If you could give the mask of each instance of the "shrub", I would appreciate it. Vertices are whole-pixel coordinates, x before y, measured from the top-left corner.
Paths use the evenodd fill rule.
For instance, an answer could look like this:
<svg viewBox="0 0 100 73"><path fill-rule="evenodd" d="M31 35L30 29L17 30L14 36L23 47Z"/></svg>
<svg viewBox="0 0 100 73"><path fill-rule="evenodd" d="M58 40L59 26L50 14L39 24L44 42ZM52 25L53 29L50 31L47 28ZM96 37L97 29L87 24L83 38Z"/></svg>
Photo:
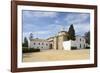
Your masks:
<svg viewBox="0 0 100 73"><path fill-rule="evenodd" d="M22 48L22 52L25 53L36 52L40 52L40 49L30 48Z"/></svg>
<svg viewBox="0 0 100 73"><path fill-rule="evenodd" d="M78 48L76 47L71 47L71 50L76 50Z"/></svg>
<svg viewBox="0 0 100 73"><path fill-rule="evenodd" d="M85 47L86 49L90 49L90 47Z"/></svg>
<svg viewBox="0 0 100 73"><path fill-rule="evenodd" d="M23 46L22 51L24 53L28 52L28 48L24 48Z"/></svg>
<svg viewBox="0 0 100 73"><path fill-rule="evenodd" d="M41 49L29 48L30 50L30 52L39 52L40 50Z"/></svg>

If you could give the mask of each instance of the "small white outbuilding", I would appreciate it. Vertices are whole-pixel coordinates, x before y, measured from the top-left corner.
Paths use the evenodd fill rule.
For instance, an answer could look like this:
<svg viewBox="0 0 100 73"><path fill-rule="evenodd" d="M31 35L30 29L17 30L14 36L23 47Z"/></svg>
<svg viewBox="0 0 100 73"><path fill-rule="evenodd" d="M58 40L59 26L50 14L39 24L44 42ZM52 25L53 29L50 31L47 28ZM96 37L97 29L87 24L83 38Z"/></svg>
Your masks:
<svg viewBox="0 0 100 73"><path fill-rule="evenodd" d="M86 41L84 37L80 36L76 36L76 40L72 41L74 40L65 41L63 42L63 46L64 50L72 50L73 48L76 49L74 48L79 49L84 49L86 46Z"/></svg>

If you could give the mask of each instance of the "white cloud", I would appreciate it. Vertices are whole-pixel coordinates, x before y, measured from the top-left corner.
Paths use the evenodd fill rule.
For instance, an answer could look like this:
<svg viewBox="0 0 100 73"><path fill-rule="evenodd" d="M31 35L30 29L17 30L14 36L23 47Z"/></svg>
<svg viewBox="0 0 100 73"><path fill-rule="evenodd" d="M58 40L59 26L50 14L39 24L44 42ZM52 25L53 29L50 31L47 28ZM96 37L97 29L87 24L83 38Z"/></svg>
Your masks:
<svg viewBox="0 0 100 73"><path fill-rule="evenodd" d="M23 32L29 32L33 30L37 30L37 28L38 26L34 24L26 24L26 22L23 26Z"/></svg>
<svg viewBox="0 0 100 73"><path fill-rule="evenodd" d="M85 32L88 32L90 30L90 25L89 24L82 24L82 25L80 24L80 25L77 25L75 26L76 32L78 34L84 35ZM81 25L81 26L80 26Z"/></svg>
<svg viewBox="0 0 100 73"><path fill-rule="evenodd" d="M55 12L33 12L33 16L38 17L56 17L57 15L57 13Z"/></svg>
<svg viewBox="0 0 100 73"><path fill-rule="evenodd" d="M86 13L82 14L83 13L79 14L72 14L66 15L65 21L66 20L68 24L74 24L79 23L77 24L81 23L81 22L86 20L89 16L89 14L84 14Z"/></svg>
<svg viewBox="0 0 100 73"><path fill-rule="evenodd" d="M63 25L57 24L51 24L47 26L49 30L54 31L56 33L61 30L62 26Z"/></svg>
<svg viewBox="0 0 100 73"><path fill-rule="evenodd" d="M24 14L28 17L39 17L37 18L42 17L56 17L57 15L57 13L55 12L48 12L36 11L26 11Z"/></svg>
<svg viewBox="0 0 100 73"><path fill-rule="evenodd" d="M74 25L74 30L75 28L76 35L80 35L83 36L86 31L87 33L90 29L90 26L87 22L87 24L78 24Z"/></svg>
<svg viewBox="0 0 100 73"><path fill-rule="evenodd" d="M82 13L78 14L70 14L66 15L65 21L68 23L66 24L73 24L75 31L76 35L80 35L83 36L85 32L89 31L90 30L90 26L89 21L86 20L89 18L89 14L85 13ZM67 32L68 30L70 26L70 25L67 27Z"/></svg>
<svg viewBox="0 0 100 73"><path fill-rule="evenodd" d="M30 33L33 33L33 38L40 38L44 39L42 38L46 39L46 38L50 37L52 32L49 30L45 30L47 31L41 31L29 32L23 32L23 37L27 37L28 40ZM23 39L24 41L24 38Z"/></svg>
<svg viewBox="0 0 100 73"><path fill-rule="evenodd" d="M35 23L31 24L33 23L30 24L24 23L23 27L29 28L34 27L38 27L35 25L33 24Z"/></svg>
<svg viewBox="0 0 100 73"><path fill-rule="evenodd" d="M54 28L55 29L57 29L62 26L59 24L51 24L46 27L53 29Z"/></svg>
<svg viewBox="0 0 100 73"><path fill-rule="evenodd" d="M57 20L55 20L55 23L58 24L60 22Z"/></svg>
<svg viewBox="0 0 100 73"><path fill-rule="evenodd" d="M48 30L49 31L45 30L47 31L40 31L28 32L23 32L23 37L29 37L30 33L34 34L32 35L34 36L39 35L43 35L50 34L52 32Z"/></svg>
<svg viewBox="0 0 100 73"><path fill-rule="evenodd" d="M23 11L23 16L29 17L33 16L30 14L30 11Z"/></svg>
<svg viewBox="0 0 100 73"><path fill-rule="evenodd" d="M45 30L47 31L40 31L32 32L34 36L34 34L41 34L43 34L41 35L46 34L48 34L52 32Z"/></svg>

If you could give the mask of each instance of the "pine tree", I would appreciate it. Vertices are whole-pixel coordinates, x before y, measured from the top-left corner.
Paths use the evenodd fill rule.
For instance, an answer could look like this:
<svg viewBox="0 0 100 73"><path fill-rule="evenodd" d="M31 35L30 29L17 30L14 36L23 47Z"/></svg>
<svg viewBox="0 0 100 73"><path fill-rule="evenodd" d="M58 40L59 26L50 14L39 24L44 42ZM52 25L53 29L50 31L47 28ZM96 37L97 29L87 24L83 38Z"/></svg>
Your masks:
<svg viewBox="0 0 100 73"><path fill-rule="evenodd" d="M69 40L75 40L76 39L75 36L75 31L73 25L74 24L71 24L68 31L69 36Z"/></svg>

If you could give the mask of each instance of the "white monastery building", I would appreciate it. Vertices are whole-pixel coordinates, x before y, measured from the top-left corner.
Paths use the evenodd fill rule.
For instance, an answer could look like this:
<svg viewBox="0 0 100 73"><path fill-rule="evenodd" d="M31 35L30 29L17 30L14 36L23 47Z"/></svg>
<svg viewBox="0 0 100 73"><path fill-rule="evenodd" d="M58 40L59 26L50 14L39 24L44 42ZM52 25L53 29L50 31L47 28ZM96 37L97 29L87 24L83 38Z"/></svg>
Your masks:
<svg viewBox="0 0 100 73"><path fill-rule="evenodd" d="M77 38L73 41L74 40L68 40L68 35L69 35L67 31L63 30L62 29L59 33L58 31L58 34L54 36L47 38L47 39L33 38L32 34L30 34L29 41L29 48L35 48L33 49L37 48L35 49L46 50L52 49L57 50L70 50L83 49L87 47L87 44L89 47L89 44L86 43L86 39L85 38L81 36L77 36L74 38Z"/></svg>
<svg viewBox="0 0 100 73"><path fill-rule="evenodd" d="M29 43L30 47L31 48L43 50L47 50L50 49L50 42L46 40L37 38L33 39L30 40L30 45Z"/></svg>

